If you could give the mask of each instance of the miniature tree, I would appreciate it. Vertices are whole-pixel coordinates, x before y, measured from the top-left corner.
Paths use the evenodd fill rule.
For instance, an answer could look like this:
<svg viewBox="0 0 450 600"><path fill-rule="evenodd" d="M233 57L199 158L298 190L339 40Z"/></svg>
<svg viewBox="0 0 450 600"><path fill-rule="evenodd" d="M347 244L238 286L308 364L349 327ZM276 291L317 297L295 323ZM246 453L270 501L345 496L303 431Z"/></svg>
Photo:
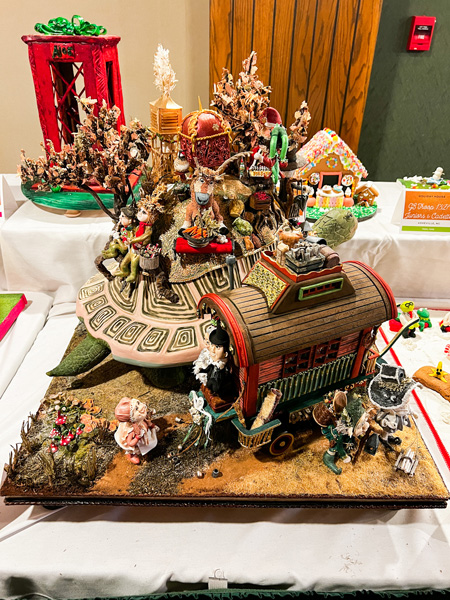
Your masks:
<svg viewBox="0 0 450 600"><path fill-rule="evenodd" d="M102 210L115 220L119 218L121 208L125 206L133 195L130 176L133 171L142 167L149 157L150 147L150 131L137 120L133 120L129 126L122 125L118 132L116 126L120 111L116 106L109 109L104 101L97 117L93 113L94 100L88 99L80 101L87 113L87 117L75 134L73 145L65 145L61 151L56 152L52 143L48 141L46 155L35 159L27 158L22 150L22 164L19 168L19 174L24 184L30 185L38 183L38 191L59 191L63 185L74 186L91 194ZM93 188L100 185L114 193L114 206L112 212L106 208L99 196Z"/></svg>
<svg viewBox="0 0 450 600"><path fill-rule="evenodd" d="M306 141L307 137L307 131L309 123L311 116L306 101L303 101L298 111L296 111L294 115L295 119L294 123L290 125L289 129L291 133L291 136L295 141L298 147L299 147Z"/></svg>
<svg viewBox="0 0 450 600"><path fill-rule="evenodd" d="M249 57L242 62L243 69L239 74L238 80L234 83L233 76L227 69L223 69L222 79L214 87L213 100L210 105L219 111L229 122L234 135L234 144L238 151L250 150L255 144L264 126L259 119L265 108L269 107L271 88L264 85L257 75L257 54L253 50Z"/></svg>

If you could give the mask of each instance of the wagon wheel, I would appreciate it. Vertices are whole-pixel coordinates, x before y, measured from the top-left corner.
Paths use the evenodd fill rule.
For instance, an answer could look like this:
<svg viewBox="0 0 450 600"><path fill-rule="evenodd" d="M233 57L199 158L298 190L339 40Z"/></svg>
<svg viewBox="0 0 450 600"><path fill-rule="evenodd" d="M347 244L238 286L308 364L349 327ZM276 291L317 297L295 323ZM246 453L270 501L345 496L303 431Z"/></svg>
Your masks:
<svg viewBox="0 0 450 600"><path fill-rule="evenodd" d="M276 437L270 444L268 448L269 453L273 456L279 456L285 453L290 450L292 446L294 441L294 435L288 432L283 432Z"/></svg>

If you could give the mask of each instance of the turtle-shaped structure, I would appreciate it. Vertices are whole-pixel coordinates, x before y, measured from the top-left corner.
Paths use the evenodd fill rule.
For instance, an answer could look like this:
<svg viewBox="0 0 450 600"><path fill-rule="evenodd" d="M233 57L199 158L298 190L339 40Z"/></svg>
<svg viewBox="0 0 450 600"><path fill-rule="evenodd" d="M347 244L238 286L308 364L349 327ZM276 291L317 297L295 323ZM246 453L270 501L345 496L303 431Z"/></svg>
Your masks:
<svg viewBox="0 0 450 600"><path fill-rule="evenodd" d="M94 275L79 291L77 302L77 316L83 320L89 334L109 347L114 358L123 362L149 367L162 367L177 366L191 363L198 357L199 347L205 335L205 329L210 323L197 317L197 306L200 299L204 294L226 292L230 287L229 267L225 264L209 270L191 281L172 282L172 289L179 297L179 302L175 304L164 298L159 297L155 282L148 279L141 279L130 295L121 291L122 281L118 278L109 281L100 274ZM234 267L234 281L238 285L261 255L259 249L238 258Z"/></svg>
<svg viewBox="0 0 450 600"><path fill-rule="evenodd" d="M197 308L200 298L206 293L219 293L229 290L231 286L240 286L243 279L259 258L261 250L274 248L275 231L268 231L260 248L246 249L242 235L231 225L232 219L227 213L226 201L220 201L223 213L227 215L228 235L231 241L232 254L180 254L175 250L190 199L185 199L171 208L171 225L159 238L163 257L171 263L169 279L171 289L170 295L162 293L159 277L149 276L141 272L134 284L127 284L123 277L113 277L98 273L82 286L78 293L76 312L85 325L88 336L57 367L48 373L52 376L81 374L97 364L111 353L113 358L125 363L152 368L173 367L190 364L196 359L205 335L206 322L198 317ZM112 276L119 270L117 263L107 265Z"/></svg>
<svg viewBox="0 0 450 600"><path fill-rule="evenodd" d="M333 208L327 212L314 223L313 228L316 235L325 239L330 247L334 249L339 245L351 239L355 233L358 225L358 219L349 211L342 208Z"/></svg>

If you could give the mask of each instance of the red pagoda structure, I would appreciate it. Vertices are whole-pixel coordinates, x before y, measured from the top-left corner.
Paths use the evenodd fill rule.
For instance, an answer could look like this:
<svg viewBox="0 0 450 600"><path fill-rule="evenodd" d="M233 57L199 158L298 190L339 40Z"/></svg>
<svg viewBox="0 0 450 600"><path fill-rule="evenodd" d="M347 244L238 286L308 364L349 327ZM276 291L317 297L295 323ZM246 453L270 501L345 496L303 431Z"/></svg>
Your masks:
<svg viewBox="0 0 450 600"><path fill-rule="evenodd" d="M123 102L117 45L121 38L117 36L55 35L28 35L21 38L28 45L29 57L35 89L41 127L43 132L45 143L49 140L53 143L56 151L60 151L63 145L73 143L73 134L84 117L77 99L88 98L98 100L93 114L97 114L98 108L105 100L109 108L115 105L121 110L117 125L118 129L124 122Z"/></svg>

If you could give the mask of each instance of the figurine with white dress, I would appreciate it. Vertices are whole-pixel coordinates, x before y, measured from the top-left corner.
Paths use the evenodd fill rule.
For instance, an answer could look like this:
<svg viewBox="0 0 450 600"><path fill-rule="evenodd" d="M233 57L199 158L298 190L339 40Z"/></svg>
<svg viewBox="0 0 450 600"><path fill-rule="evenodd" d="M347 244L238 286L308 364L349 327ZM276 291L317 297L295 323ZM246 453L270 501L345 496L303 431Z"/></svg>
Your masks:
<svg viewBox="0 0 450 600"><path fill-rule="evenodd" d="M134 398L123 397L115 408L115 416L120 423L115 433L115 439L119 446L124 449L128 460L134 464L139 464L141 460L141 456L145 455L157 445L157 434L159 427L152 423L148 415L148 409L145 404Z"/></svg>

